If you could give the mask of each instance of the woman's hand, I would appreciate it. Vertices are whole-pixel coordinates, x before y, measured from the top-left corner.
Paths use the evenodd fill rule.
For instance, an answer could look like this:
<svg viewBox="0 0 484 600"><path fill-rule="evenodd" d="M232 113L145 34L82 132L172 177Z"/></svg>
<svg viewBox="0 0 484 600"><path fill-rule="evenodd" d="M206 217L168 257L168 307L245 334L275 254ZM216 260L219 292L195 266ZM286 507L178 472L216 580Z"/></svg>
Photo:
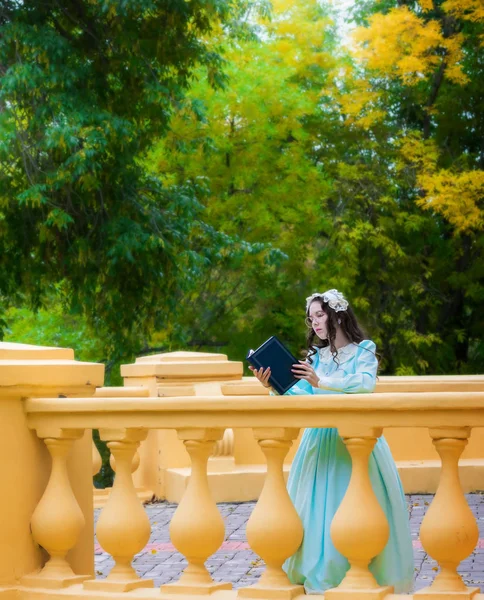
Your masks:
<svg viewBox="0 0 484 600"><path fill-rule="evenodd" d="M307 380L310 385L314 387L318 387L319 383L319 378L311 365L302 361L299 361L299 364L294 364L292 370L292 371L298 379L302 379Z"/></svg>
<svg viewBox="0 0 484 600"><path fill-rule="evenodd" d="M269 366L265 371L264 371L262 367L258 370L252 366L249 366L249 368L257 378L262 384L264 387L269 388L271 387L268 381L271 375L271 371Z"/></svg>

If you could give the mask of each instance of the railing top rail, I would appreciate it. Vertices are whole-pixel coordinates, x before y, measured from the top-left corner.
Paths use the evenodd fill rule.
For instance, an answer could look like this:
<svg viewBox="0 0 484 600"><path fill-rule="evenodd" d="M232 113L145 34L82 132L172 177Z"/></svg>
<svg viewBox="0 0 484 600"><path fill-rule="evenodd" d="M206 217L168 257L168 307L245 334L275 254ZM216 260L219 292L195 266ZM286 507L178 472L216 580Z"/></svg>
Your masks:
<svg viewBox="0 0 484 600"><path fill-rule="evenodd" d="M429 392L451 392L455 393L462 392L484 392L484 379L480 380L463 380L459 381L454 379L448 380L423 380L411 379L407 381L379 381L376 386L375 393L389 393L402 392L407 393L418 392L427 394Z"/></svg>
<svg viewBox="0 0 484 600"><path fill-rule="evenodd" d="M379 376L378 380L387 383L395 383L411 381L424 381L429 382L452 381L460 382L463 381L471 381L484 382L484 375L480 374L476 374L472 375L423 375L395 376L383 375Z"/></svg>
<svg viewBox="0 0 484 600"><path fill-rule="evenodd" d="M37 398L27 400L25 406L31 428L36 428L40 424L66 428L120 428L166 429L186 427L298 427L340 427L355 423L365 427L405 427L410 426L433 427L475 427L484 426L484 392L430 392L424 395L417 393L397 393L307 396L243 396L156 398L139 397L135 398Z"/></svg>
<svg viewBox="0 0 484 600"><path fill-rule="evenodd" d="M32 398L27 400L25 405L27 413L42 412L62 412L67 413L80 412L132 412L156 411L161 413L177 411L200 411L207 412L223 410L228 412L242 410L257 411L295 409L307 412L322 410L337 410L342 412L356 410L383 411L387 410L412 411L469 409L484 410L484 391L473 392L428 392L424 396L418 392L343 394L276 396L259 395L241 396L192 396L166 397L162 398L141 396L137 397L118 397Z"/></svg>

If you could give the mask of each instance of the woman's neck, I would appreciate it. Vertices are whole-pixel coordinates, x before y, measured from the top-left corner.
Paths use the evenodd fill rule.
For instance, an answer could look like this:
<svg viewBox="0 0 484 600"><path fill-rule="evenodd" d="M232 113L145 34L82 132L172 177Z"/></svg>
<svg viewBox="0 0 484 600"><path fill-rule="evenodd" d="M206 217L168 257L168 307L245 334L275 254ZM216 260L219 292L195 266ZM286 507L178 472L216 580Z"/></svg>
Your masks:
<svg viewBox="0 0 484 600"><path fill-rule="evenodd" d="M337 350L341 348L350 344L350 341L344 333L339 329L338 329L335 337L334 344Z"/></svg>

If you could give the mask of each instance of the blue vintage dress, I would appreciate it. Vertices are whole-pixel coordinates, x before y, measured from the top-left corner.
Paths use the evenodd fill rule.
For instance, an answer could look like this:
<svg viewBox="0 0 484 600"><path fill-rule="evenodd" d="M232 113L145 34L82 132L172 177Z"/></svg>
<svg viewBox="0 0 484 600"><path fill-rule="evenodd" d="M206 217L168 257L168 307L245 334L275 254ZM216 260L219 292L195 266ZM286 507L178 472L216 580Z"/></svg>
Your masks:
<svg viewBox="0 0 484 600"><path fill-rule="evenodd" d="M284 568L292 583L303 584L307 593L321 593L340 584L349 566L347 559L336 550L330 537L330 525L347 489L351 473L351 458L336 428L313 428L305 430L291 468L288 484L289 494L304 526L304 539L298 551L284 563ZM413 553L406 501L399 476L389 448L384 438L379 437L369 460L369 471L373 489L387 517L390 528L389 540L383 552L372 560L369 568L380 585L393 585L396 593L412 592L414 574ZM376 383L377 361L375 354L375 344L368 339L358 344L350 344L338 350L337 359L339 364L335 363L329 348L319 349L317 354L312 357L312 365L320 379L320 388L314 388L304 380L299 381L285 395L352 393L373 392Z"/></svg>

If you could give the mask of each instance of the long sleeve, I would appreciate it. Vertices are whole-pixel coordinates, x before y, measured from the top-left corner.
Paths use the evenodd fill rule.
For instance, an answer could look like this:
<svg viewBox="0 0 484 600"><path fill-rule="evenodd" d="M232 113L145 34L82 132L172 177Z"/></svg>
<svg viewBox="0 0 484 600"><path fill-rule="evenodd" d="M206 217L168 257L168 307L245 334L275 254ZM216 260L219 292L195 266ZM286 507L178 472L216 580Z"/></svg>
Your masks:
<svg viewBox="0 0 484 600"><path fill-rule="evenodd" d="M346 375L342 377L336 377L332 376L319 378L319 389L347 393L368 393L374 390L376 383L376 376L378 365L378 361L375 355L376 346L371 340L365 340L359 344L355 360L355 373ZM319 393L316 389L314 393Z"/></svg>
<svg viewBox="0 0 484 600"><path fill-rule="evenodd" d="M284 395L306 395L314 393L314 389L308 382L304 380L300 380L292 387L287 391L286 391Z"/></svg>
<svg viewBox="0 0 484 600"><path fill-rule="evenodd" d="M308 382L304 380L300 380L292 387L283 394L286 395L303 395L314 394L315 387L314 389ZM270 395L280 395L271 389Z"/></svg>

